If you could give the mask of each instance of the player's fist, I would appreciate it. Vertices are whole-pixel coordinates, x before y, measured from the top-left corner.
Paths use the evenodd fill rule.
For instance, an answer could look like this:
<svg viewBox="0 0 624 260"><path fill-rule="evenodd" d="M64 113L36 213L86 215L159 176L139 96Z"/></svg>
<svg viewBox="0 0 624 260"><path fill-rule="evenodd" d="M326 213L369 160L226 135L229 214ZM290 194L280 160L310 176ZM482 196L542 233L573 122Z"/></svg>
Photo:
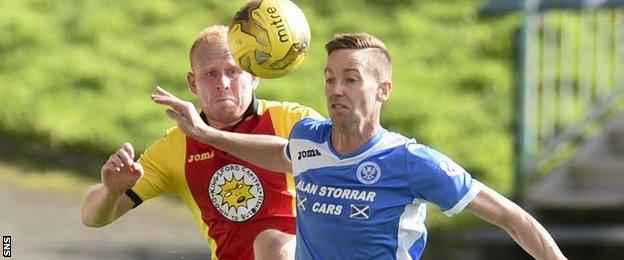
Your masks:
<svg viewBox="0 0 624 260"><path fill-rule="evenodd" d="M107 188L110 193L114 195L119 195L134 186L143 173L143 167L138 163L134 162L135 153L131 143L124 143L120 149L116 153L112 154L104 165L101 170L101 177L103 185Z"/></svg>

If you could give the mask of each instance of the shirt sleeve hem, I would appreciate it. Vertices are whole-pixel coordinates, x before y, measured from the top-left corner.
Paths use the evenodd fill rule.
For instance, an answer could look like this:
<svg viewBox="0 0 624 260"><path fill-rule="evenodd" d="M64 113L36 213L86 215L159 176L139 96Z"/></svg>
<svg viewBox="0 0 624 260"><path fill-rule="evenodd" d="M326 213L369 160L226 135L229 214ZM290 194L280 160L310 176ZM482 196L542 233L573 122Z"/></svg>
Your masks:
<svg viewBox="0 0 624 260"><path fill-rule="evenodd" d="M282 149L283 154L286 159L290 162L292 163L292 162L289 151L289 143L285 145L284 145Z"/></svg>
<svg viewBox="0 0 624 260"><path fill-rule="evenodd" d="M464 196L464 197L457 202L452 208L448 210L443 212L447 217L449 217L460 212L461 211L476 197L483 187L483 184L478 181L474 180L473 179L474 183L470 189Z"/></svg>
<svg viewBox="0 0 624 260"><path fill-rule="evenodd" d="M131 208L135 208L138 206L143 203L143 201L138 194L131 189L129 189L124 193L134 202L134 206Z"/></svg>

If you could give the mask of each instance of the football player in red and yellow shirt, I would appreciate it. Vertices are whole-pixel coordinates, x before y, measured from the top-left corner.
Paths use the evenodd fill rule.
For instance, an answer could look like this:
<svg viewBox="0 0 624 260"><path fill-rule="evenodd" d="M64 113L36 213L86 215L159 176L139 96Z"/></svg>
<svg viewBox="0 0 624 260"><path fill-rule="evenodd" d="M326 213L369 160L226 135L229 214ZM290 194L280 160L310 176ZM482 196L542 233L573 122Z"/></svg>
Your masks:
<svg viewBox="0 0 624 260"><path fill-rule="evenodd" d="M203 232L212 251L212 259L253 259L253 242L259 233L268 229L281 231L290 234L295 234L294 200L294 186L292 176L288 174L278 174L248 163L236 157L187 137L175 126L161 139L152 144L135 163L132 144L126 143L103 165L101 172L102 183L94 186L86 197L81 210L82 220L86 226L99 227L107 225L144 201L165 193L175 194L187 205ZM269 101L258 99L252 94L260 79L238 68L227 48L227 26L213 26L205 29L196 40L190 50L191 70L187 76L189 88L199 99L202 111L202 119L215 128L235 132L254 134L269 134L287 138L294 124L304 117L321 117L315 110L293 103ZM277 239L285 242L289 239Z"/></svg>

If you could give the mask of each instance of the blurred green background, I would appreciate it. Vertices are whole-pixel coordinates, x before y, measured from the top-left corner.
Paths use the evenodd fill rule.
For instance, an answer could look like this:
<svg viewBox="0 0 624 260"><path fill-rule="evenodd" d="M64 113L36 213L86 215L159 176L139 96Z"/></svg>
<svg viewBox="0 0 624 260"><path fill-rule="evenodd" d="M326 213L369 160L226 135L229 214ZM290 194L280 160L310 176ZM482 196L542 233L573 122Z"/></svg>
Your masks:
<svg viewBox="0 0 624 260"><path fill-rule="evenodd" d="M140 152L174 124L165 116L163 107L154 105L148 97L157 84L187 99L195 100L187 88L185 77L189 69L188 50L197 34L206 26L219 23L228 24L233 14L247 1L215 0L175 1L171 0L102 1L88 0L24 0L18 1L0 0L0 113L0 154L2 161L46 169L63 161L73 161L63 165L85 165L72 173L95 180L99 175L99 165L125 141L131 141ZM382 124L388 129L401 133L446 153L484 183L506 195L511 191L513 162L512 155L512 34L521 21L517 14L490 20L477 17L477 11L484 1L470 0L354 0L344 1L316 0L312 1L295 1L305 13L312 29L311 51L298 71L280 79L262 80L257 95L261 98L296 102L310 106L327 115L322 91L325 60L323 44L336 33L366 31L385 41L394 60L393 92L382 113ZM442 228L452 222L436 215L429 223Z"/></svg>

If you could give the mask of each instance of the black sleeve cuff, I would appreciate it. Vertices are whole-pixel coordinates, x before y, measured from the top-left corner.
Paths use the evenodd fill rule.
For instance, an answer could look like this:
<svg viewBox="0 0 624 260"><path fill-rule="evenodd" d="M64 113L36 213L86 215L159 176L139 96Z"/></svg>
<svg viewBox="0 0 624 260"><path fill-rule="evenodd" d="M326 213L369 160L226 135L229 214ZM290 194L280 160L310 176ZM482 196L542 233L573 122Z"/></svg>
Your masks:
<svg viewBox="0 0 624 260"><path fill-rule="evenodd" d="M129 189L124 193L134 202L134 206L131 208L135 208L140 205L143 201L133 190Z"/></svg>

